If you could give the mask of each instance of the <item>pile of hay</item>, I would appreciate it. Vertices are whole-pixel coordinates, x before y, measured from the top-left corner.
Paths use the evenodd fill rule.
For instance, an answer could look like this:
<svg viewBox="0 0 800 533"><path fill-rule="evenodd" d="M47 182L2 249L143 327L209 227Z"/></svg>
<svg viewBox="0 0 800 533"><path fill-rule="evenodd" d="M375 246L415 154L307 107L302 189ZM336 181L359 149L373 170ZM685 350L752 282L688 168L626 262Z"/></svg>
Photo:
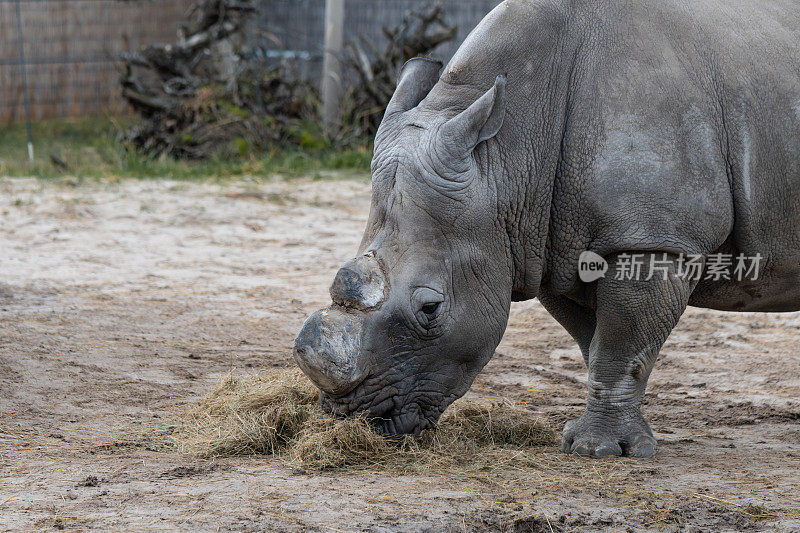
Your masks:
<svg viewBox="0 0 800 533"><path fill-rule="evenodd" d="M413 470L421 465L429 467L470 463L490 449L518 449L555 443L554 433L542 418L530 410L504 402L491 404L460 400L445 412L435 430L426 431L418 438L388 439L381 436L365 418L333 418L317 405L317 389L298 371L283 371L239 380L231 376L226 377L209 396L180 415L173 438L181 451L204 457L259 454L279 454L306 469L325 469L347 467L390 467L403 470Z"/></svg>
<svg viewBox="0 0 800 533"><path fill-rule="evenodd" d="M192 454L207 457L260 454L276 454L290 446L311 418L321 415L321 410L317 405L318 391L300 372L272 373L240 380L231 375L223 379L208 396L182 414L178 421L177 443L182 450Z"/></svg>

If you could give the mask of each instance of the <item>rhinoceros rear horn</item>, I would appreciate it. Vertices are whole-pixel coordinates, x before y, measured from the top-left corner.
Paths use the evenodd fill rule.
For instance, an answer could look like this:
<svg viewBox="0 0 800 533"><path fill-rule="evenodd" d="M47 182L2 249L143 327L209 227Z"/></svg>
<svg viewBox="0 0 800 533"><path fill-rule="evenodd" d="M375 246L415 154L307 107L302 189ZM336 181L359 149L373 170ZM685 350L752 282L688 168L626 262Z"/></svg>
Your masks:
<svg viewBox="0 0 800 533"><path fill-rule="evenodd" d="M440 140L447 148L447 153L463 155L469 155L477 145L496 136L503 124L506 110L506 77L502 75L497 77L494 86L484 94L467 109L444 124L440 130Z"/></svg>
<svg viewBox="0 0 800 533"><path fill-rule="evenodd" d="M418 106L421 101L425 98L439 79L440 73L443 66L442 62L431 58L417 57L408 61L401 69L397 88L386 110L387 116L397 113L408 111Z"/></svg>

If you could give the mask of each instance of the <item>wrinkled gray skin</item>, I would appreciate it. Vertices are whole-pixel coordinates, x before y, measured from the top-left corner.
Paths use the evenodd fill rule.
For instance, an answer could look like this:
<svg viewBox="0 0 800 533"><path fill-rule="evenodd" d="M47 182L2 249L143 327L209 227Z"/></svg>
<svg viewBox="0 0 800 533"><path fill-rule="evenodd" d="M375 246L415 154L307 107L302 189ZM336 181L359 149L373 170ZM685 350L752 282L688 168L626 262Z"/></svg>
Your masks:
<svg viewBox="0 0 800 533"><path fill-rule="evenodd" d="M653 456L657 445L639 407L657 354L687 305L734 311L791 311L800 309L800 10L794 0L671 0L539 1L510 0L500 5L475 29L440 76L440 65L428 59L411 60L406 66L375 143L371 216L356 260L344 265L331 290L334 306L310 316L296 342L295 359L322 390L322 404L342 415L366 410L386 433L416 433L434 424L447 405L465 393L498 344L506 326L511 301L537 298L577 341L590 371L586 412L564 428L562 449L584 455ZM620 253L669 254L709 254L717 252L764 256L758 281L692 283L674 275L639 281L614 281ZM577 259L587 249L607 258L611 266L606 278L585 285L578 278Z"/></svg>

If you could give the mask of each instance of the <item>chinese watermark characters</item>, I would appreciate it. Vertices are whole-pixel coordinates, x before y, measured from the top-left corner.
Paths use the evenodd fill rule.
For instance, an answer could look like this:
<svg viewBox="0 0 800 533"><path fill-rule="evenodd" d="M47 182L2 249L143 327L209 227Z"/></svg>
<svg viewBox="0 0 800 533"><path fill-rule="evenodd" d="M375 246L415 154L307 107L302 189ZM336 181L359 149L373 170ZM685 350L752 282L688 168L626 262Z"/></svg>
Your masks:
<svg viewBox="0 0 800 533"><path fill-rule="evenodd" d="M616 256L616 267L613 279L620 281L628 280L645 281L656 278L666 280L671 273L678 277L691 281L732 281L755 280L759 278L761 263L763 258L760 253L752 256L717 253L705 256L698 254L681 254L677 256L665 253L660 254L624 253ZM596 253L587 251L581 254L579 261L579 276L582 281L589 283L605 277L609 269L607 261Z"/></svg>

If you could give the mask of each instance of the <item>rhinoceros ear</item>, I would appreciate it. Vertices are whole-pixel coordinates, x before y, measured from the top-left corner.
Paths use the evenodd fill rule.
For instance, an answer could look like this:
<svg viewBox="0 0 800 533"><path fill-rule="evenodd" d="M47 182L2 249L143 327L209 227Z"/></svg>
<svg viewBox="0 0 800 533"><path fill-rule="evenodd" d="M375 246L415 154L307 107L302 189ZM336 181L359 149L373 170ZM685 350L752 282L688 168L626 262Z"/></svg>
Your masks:
<svg viewBox="0 0 800 533"><path fill-rule="evenodd" d="M497 77L494 86L463 112L443 124L440 130L440 141L447 145L449 153L471 153L480 143L492 138L499 132L503 124L506 110L506 77L502 75Z"/></svg>
<svg viewBox="0 0 800 533"><path fill-rule="evenodd" d="M421 101L426 97L438 80L443 66L441 61L423 57L417 57L408 61L401 69L397 88L386 110L386 116L410 110L418 106Z"/></svg>

